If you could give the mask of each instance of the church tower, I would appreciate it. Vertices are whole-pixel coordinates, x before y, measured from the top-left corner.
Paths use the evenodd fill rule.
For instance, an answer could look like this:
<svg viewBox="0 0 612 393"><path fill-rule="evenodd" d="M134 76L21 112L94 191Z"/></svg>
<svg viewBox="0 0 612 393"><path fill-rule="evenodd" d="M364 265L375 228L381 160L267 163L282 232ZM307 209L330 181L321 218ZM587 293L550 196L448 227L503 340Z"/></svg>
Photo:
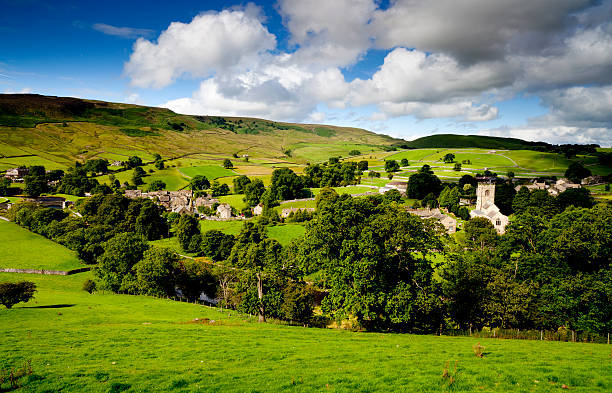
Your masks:
<svg viewBox="0 0 612 393"><path fill-rule="evenodd" d="M495 184L480 182L477 187L476 196L477 194L476 210L484 210L483 206L493 205L495 197Z"/></svg>

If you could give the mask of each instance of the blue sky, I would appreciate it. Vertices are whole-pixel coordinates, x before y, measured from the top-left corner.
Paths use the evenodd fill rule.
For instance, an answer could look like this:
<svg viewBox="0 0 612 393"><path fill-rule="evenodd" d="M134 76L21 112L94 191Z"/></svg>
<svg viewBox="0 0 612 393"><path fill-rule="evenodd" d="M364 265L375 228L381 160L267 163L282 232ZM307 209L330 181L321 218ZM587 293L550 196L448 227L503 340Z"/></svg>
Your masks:
<svg viewBox="0 0 612 393"><path fill-rule="evenodd" d="M612 143L612 8L610 1L565 0L562 4L555 0L510 0L496 3L489 0L384 1L364 0L280 0L271 2L195 1L150 2L0 0L0 93L25 92L162 106L184 113L252 116L278 120L354 126L409 139L434 133L455 133L505 136L556 143L597 143L609 147Z"/></svg>

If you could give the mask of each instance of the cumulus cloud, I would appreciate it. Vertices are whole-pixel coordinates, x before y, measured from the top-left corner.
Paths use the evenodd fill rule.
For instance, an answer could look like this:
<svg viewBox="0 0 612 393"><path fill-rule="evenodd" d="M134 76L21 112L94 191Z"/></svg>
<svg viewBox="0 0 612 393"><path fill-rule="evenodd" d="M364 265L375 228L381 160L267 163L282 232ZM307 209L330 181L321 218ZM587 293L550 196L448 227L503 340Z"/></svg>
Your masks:
<svg viewBox="0 0 612 393"><path fill-rule="evenodd" d="M194 77L206 77L217 71L228 72L232 69L242 70L258 63L260 55L275 48L276 40L253 13L245 10L226 10L221 12L211 12L198 15L189 23L174 22L153 42L140 38L135 43L129 60L125 66L125 71L131 79L133 86L162 88L168 85L181 75L188 74Z"/></svg>
<svg viewBox="0 0 612 393"><path fill-rule="evenodd" d="M309 1L297 0L279 0L279 11L290 33L290 42L299 47L295 54L296 61L319 64L324 67L337 66L343 66L354 63L361 55L371 47L370 36L367 26L372 14L376 8L374 0L313 0Z"/></svg>
<svg viewBox="0 0 612 393"><path fill-rule="evenodd" d="M414 48L424 51L448 53L467 63L493 59L504 59L508 45L518 49L540 50L555 33L561 32L567 26L569 14L589 5L590 0L509 0L505 1L473 0L458 1L454 0L420 1L408 0L396 0L387 10L378 10L373 14L372 29L378 46L382 48L391 48L399 46ZM530 44L525 47L526 41Z"/></svg>
<svg viewBox="0 0 612 393"><path fill-rule="evenodd" d="M93 29L107 35L115 36L123 38L130 39L140 37L150 37L155 33L154 30L148 29L143 29L128 27L118 27L102 23L97 23L92 25Z"/></svg>
<svg viewBox="0 0 612 393"><path fill-rule="evenodd" d="M408 115L413 115L418 119L441 118L450 118L458 121L473 122L479 122L492 120L498 117L498 108L484 104L478 105L471 101L459 100L452 100L447 102L437 103L407 102L396 103L390 102L384 102L379 105L384 114L394 117Z"/></svg>
<svg viewBox="0 0 612 393"><path fill-rule="evenodd" d="M366 105L382 101L399 102L411 102L415 101L430 102L436 102L460 96L471 96L493 88L505 86L513 81L513 73L505 64L497 62L493 63L487 62L465 67L460 65L453 58L443 54L434 54L428 55L421 51L398 48L387 55L381 68L368 80L357 79L351 83L354 91L350 101L356 105Z"/></svg>

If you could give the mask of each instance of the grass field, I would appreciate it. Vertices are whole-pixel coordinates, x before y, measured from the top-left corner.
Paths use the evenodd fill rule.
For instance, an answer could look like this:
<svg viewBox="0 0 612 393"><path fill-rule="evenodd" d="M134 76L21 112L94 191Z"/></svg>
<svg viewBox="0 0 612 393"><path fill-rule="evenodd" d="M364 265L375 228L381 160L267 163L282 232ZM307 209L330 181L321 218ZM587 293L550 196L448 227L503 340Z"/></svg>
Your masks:
<svg viewBox="0 0 612 393"><path fill-rule="evenodd" d="M329 142L327 143L300 143L290 146L292 153L292 157L299 157L312 162L322 162L326 161L331 157L346 157L351 150L358 150L363 154L367 154L373 152L378 152L381 150L379 146L352 143L338 142Z"/></svg>
<svg viewBox="0 0 612 393"><path fill-rule="evenodd" d="M74 252L39 235L33 233L13 223L2 220L0 220L0 268L33 269L41 269L65 271L83 267Z"/></svg>
<svg viewBox="0 0 612 393"><path fill-rule="evenodd" d="M233 170L226 169L221 166L206 165L205 166L182 167L178 170L186 176L191 177L199 175L205 176L210 180L215 179L220 177L231 176L235 176L236 174Z"/></svg>
<svg viewBox="0 0 612 393"><path fill-rule="evenodd" d="M243 200L244 196L244 194L234 194L230 195L217 197L221 203L227 203L231 206L235 208L239 211L240 211L248 206L247 205Z"/></svg>
<svg viewBox="0 0 612 393"><path fill-rule="evenodd" d="M36 282L38 291L34 300L0 312L0 329L3 339L0 349L0 368L19 367L27 360L31 360L34 374L23 381L23 391L42 392L196 391L219 392L313 392L437 392L441 391L536 392L560 391L563 385L576 392L604 392L612 390L612 365L609 346L592 344L484 339L375 333L355 333L348 331L297 327L277 324L259 324L247 316L208 307L140 296L117 295L105 293L88 294L79 288L90 273L64 277L9 274L0 274L0 281L31 280ZM478 342L485 347L485 358L476 358L471 348ZM446 363L455 381L449 388L449 379L441 378Z"/></svg>
<svg viewBox="0 0 612 393"><path fill-rule="evenodd" d="M269 237L277 240L284 246L288 244L295 239L303 236L305 232L305 226L299 223L287 223L285 224L280 224L275 226L267 227L267 232Z"/></svg>

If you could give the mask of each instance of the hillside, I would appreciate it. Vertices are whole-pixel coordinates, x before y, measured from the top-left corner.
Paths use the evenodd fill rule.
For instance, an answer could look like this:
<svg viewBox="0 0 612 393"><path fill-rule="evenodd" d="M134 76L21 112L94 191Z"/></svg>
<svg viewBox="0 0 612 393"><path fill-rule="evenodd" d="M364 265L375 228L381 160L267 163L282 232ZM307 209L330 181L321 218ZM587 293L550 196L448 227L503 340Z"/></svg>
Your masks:
<svg viewBox="0 0 612 393"><path fill-rule="evenodd" d="M437 134L416 139L416 140L401 144L409 148L478 148L491 149L528 150L542 148L546 148L549 144L542 142L531 142L513 138L497 137L474 135Z"/></svg>
<svg viewBox="0 0 612 393"><path fill-rule="evenodd" d="M291 157L291 161L301 163L311 160L308 156L299 154L299 147L312 144L340 145L339 151L345 154L356 146L365 151L374 151L401 141L361 129L321 125L284 123L252 118L180 115L167 109L62 97L52 97L28 94L1 94L0 102L0 171L13 164L5 158L18 157L28 157L26 164L42 164L50 168L67 166L75 161L99 157L115 160L120 160L135 154L146 158L157 152L165 157L181 157L200 153L229 156L235 153L267 158L286 159Z"/></svg>

